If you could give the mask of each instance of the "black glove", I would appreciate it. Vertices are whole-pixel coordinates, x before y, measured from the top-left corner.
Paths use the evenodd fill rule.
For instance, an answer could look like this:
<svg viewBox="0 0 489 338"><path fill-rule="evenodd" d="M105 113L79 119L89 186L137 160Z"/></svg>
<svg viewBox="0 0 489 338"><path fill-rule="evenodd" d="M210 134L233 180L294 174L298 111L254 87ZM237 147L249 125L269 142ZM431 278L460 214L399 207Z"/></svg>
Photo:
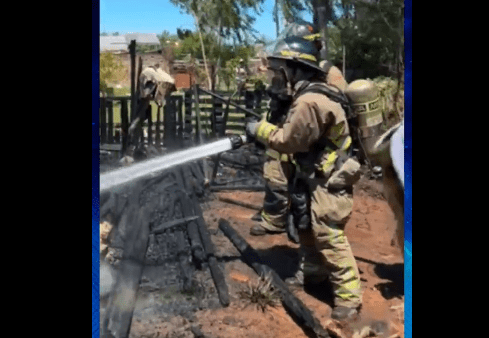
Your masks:
<svg viewBox="0 0 489 338"><path fill-rule="evenodd" d="M233 135L229 137L229 138L231 142L232 148L234 150L239 148L244 144L242 138L240 136L236 135Z"/></svg>
<svg viewBox="0 0 489 338"><path fill-rule="evenodd" d="M259 122L255 120L251 120L246 123L246 135L249 143L250 142L254 142L256 139L256 135L259 123Z"/></svg>

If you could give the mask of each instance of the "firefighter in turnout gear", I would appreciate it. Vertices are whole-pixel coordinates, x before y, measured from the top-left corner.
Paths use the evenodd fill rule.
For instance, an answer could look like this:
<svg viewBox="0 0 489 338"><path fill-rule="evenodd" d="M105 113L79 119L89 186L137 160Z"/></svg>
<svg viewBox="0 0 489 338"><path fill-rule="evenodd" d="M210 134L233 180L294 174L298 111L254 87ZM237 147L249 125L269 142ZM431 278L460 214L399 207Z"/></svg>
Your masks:
<svg viewBox="0 0 489 338"><path fill-rule="evenodd" d="M289 211L289 199L288 184L289 178L293 170L287 154L281 153L273 149L269 148L265 151L267 156L263 170L265 182L265 194L263 206L259 216L257 215L252 218L258 222L250 230L251 235L259 236L270 234L282 233L286 230ZM286 115L291 103L291 97L280 92L283 86L271 85L267 90L270 100L269 112L267 116L267 121L280 127L285 120ZM320 35L316 27L307 22L299 20L287 26L277 40L277 44L284 38L290 36L296 36L312 42L320 49ZM324 71L324 80L329 83L344 91L347 84L339 69L327 61L322 61L320 66ZM298 243L298 236L289 233L289 237L292 241ZM267 51L271 54L273 50ZM265 58L264 63L268 63ZM268 79L270 84L272 79ZM276 47L275 43L272 47Z"/></svg>
<svg viewBox="0 0 489 338"><path fill-rule="evenodd" d="M255 140L280 153L288 155L293 171L289 177L289 189L291 200L291 213L295 230L299 234L301 262L296 280L301 284L321 282L329 278L335 295L335 305L331 318L342 320L356 317L362 299L359 272L352 251L344 231L345 225L351 214L353 202L353 184L360 178L360 163L349 156L352 141L346 114L340 103L334 101L324 93L330 91L341 93L338 89L324 83L324 70L318 66L319 51L314 43L297 37L287 37L277 43L273 54L268 57L268 70L273 73L272 86L276 86L274 90L290 97L291 104L284 122L280 127L265 120L247 123L246 130L248 137Z"/></svg>

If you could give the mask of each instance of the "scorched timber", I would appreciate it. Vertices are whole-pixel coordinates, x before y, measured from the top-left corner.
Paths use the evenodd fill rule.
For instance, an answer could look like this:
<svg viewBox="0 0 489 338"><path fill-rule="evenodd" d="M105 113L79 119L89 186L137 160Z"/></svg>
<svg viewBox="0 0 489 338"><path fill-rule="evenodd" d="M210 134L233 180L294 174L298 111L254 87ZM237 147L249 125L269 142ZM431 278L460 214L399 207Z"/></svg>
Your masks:
<svg viewBox="0 0 489 338"><path fill-rule="evenodd" d="M197 230L203 247L204 258L208 263L211 274L222 306L226 307L230 304L228 288L225 279L224 275L218 265L217 260L214 254L214 246L212 242L206 225L204 221L202 211L195 190L190 190L190 194L189 198L185 198L186 194L182 194L182 200L189 200L189 202L185 204L183 210L186 216L191 214L199 217L195 220L196 226L194 225L194 221L190 222L188 228L189 238L196 237L195 230ZM177 173L176 178L180 185L191 180L190 174L189 170L183 167ZM188 206L192 206L192 211L189 210Z"/></svg>
<svg viewBox="0 0 489 338"><path fill-rule="evenodd" d="M124 245L124 252L123 256L114 287L109 297L109 303L103 324L101 337L119 338L128 337L129 333L136 301L136 297L144 267L144 260L148 245L149 237L150 212L153 208L150 204L141 208L134 201L123 215L120 222L131 224L130 231Z"/></svg>
<svg viewBox="0 0 489 338"><path fill-rule="evenodd" d="M234 230L226 220L220 218L219 223L219 229L227 236L243 257L246 263L250 265L260 276L270 275L272 283L276 289L280 292L284 307L291 312L298 324L315 334L316 337L325 338L330 337L326 330L321 326L319 322L308 308L290 291L285 283L273 269L263 264L258 253Z"/></svg>

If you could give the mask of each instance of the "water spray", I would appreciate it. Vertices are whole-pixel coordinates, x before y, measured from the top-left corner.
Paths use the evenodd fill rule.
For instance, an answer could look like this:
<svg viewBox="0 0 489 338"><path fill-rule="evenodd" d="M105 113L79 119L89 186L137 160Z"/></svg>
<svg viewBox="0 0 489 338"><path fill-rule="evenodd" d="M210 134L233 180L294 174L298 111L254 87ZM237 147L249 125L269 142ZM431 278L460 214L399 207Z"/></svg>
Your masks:
<svg viewBox="0 0 489 338"><path fill-rule="evenodd" d="M241 136L236 135L202 145L164 155L135 164L127 167L110 171L100 175L100 194L107 192L114 188L142 178L150 177L158 174L167 169L195 160L238 148L248 141L245 135Z"/></svg>

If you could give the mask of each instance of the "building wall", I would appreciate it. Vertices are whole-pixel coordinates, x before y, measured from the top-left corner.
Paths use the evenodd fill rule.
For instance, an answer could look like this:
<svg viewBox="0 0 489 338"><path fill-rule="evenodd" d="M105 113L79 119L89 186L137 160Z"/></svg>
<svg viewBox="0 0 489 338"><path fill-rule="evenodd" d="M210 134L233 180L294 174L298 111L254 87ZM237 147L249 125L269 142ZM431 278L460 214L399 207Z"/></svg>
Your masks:
<svg viewBox="0 0 489 338"><path fill-rule="evenodd" d="M143 67L151 66L157 64L166 72L171 74L169 64L167 60L165 60L162 54L157 52L150 53L136 53L136 73L139 65L139 59L141 56ZM131 61L129 53L122 53L120 54L113 54L121 61L123 65L126 69L127 75L127 80L120 85L125 86L130 86L130 77Z"/></svg>

